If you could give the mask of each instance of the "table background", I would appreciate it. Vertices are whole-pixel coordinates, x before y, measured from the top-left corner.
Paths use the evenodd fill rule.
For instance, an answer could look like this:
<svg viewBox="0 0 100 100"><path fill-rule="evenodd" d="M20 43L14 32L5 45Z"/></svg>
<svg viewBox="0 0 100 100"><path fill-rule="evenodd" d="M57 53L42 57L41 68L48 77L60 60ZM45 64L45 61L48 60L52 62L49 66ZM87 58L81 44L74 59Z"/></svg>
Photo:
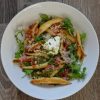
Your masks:
<svg viewBox="0 0 100 100"><path fill-rule="evenodd" d="M76 8L82 12L82 13L86 15L89 20L90 20L94 27L97 33L99 41L100 39L100 0L48 0L51 1L63 2L72 6ZM47 0L0 0L0 43L4 31L7 25L14 15L18 13L19 11L28 6L35 3L43 1L49 1ZM19 90L12 84L8 78L5 73L1 62L1 57L0 59L0 100L39 100L34 98L33 98L23 93ZM94 75L88 84L80 91L74 95L70 97L63 99L64 100L100 100L100 60L98 63L97 69Z"/></svg>

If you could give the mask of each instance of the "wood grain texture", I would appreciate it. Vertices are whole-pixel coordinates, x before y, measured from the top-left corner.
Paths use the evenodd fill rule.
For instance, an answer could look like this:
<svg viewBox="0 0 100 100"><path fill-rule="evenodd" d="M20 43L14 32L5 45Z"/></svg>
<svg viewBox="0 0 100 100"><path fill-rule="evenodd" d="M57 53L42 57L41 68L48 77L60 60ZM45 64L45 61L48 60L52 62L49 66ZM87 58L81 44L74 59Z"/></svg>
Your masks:
<svg viewBox="0 0 100 100"><path fill-rule="evenodd" d="M3 23L4 21L4 3L5 5L4 0L0 0L0 13L1 11L0 16L0 23Z"/></svg>
<svg viewBox="0 0 100 100"><path fill-rule="evenodd" d="M50 1L54 1L63 2L72 6L76 8L82 12L82 13L86 15L89 20L90 20L94 27L96 31L100 42L100 0L48 0ZM24 8L30 5L35 3L45 1L49 1L47 0L0 0L0 43L1 45L1 40L2 36L7 24L15 14ZM0 100L38 100L36 99L31 97L23 93L14 86L6 75L6 72L5 74L0 58ZM70 97L61 100L100 100L100 60L98 63L97 69L94 75L90 81L82 90Z"/></svg>

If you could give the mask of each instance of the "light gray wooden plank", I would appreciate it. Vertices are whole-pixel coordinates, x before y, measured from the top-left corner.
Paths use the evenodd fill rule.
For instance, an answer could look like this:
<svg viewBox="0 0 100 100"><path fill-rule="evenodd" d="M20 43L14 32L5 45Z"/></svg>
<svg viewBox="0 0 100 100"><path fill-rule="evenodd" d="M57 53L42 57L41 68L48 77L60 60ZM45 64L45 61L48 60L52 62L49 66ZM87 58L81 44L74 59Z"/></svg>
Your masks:
<svg viewBox="0 0 100 100"><path fill-rule="evenodd" d="M18 0L17 3L18 3L17 7L18 5L17 10L19 11L25 8L26 7L36 3L41 2L51 1L62 2L62 0Z"/></svg>
<svg viewBox="0 0 100 100"><path fill-rule="evenodd" d="M0 23L3 23L4 21L4 4L5 4L4 0L0 0Z"/></svg>
<svg viewBox="0 0 100 100"><path fill-rule="evenodd" d="M4 14L6 14L4 15L5 23L8 23L14 16L17 13L17 0L2 0L2 1L5 1L5 2L3 6L4 6L5 9L4 10L6 11L4 11ZM1 0L0 0L1 1Z"/></svg>

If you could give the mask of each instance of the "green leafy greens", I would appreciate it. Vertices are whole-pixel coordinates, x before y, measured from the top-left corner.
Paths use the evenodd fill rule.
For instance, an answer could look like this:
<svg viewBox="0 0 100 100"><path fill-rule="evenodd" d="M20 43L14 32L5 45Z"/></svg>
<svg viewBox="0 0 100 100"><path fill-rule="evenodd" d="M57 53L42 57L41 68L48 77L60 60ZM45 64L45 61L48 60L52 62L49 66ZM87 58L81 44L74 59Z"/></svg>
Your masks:
<svg viewBox="0 0 100 100"><path fill-rule="evenodd" d="M40 20L40 25L51 19L53 17L46 15L48 14L40 14L41 22Z"/></svg>
<svg viewBox="0 0 100 100"><path fill-rule="evenodd" d="M33 70L25 69L22 71L27 75L28 75L32 74Z"/></svg>
<svg viewBox="0 0 100 100"><path fill-rule="evenodd" d="M39 36L35 38L35 42L38 42L43 40L43 37L41 36Z"/></svg>
<svg viewBox="0 0 100 100"><path fill-rule="evenodd" d="M20 58L21 56L24 51L24 43L20 38L19 40L19 35L22 36L23 36L23 30L18 30L15 35L16 41L18 46L18 50L19 51L15 52L15 58Z"/></svg>
<svg viewBox="0 0 100 100"><path fill-rule="evenodd" d="M86 74L86 70L85 66L81 72L81 65L83 64L79 63L78 62L78 58L76 54L76 44L72 43L74 44L71 44L68 48L70 52L70 54L69 55L72 61L70 62L72 63L67 66L70 68L71 72L69 75L70 79L84 79L84 78Z"/></svg>
<svg viewBox="0 0 100 100"><path fill-rule="evenodd" d="M69 55L73 63L76 62L77 62L78 58L76 54L76 44L72 43L74 44L69 45L68 49L69 49L70 54Z"/></svg>
<svg viewBox="0 0 100 100"><path fill-rule="evenodd" d="M82 33L80 34L81 40L81 42L84 43L86 39L86 33Z"/></svg>
<svg viewBox="0 0 100 100"><path fill-rule="evenodd" d="M26 74L24 75L28 75L32 74L33 70L28 69L24 69L23 72ZM24 62L23 64L26 66L31 66L31 63L29 62Z"/></svg>
<svg viewBox="0 0 100 100"><path fill-rule="evenodd" d="M69 75L70 79L84 79L86 74L86 67L83 68L81 72L81 65L79 64L72 64L71 63L70 68L72 71Z"/></svg>
<svg viewBox="0 0 100 100"><path fill-rule="evenodd" d="M72 24L70 19L69 18L65 18L63 21L63 25L62 23L63 28L65 28L68 32L68 33L72 35L74 31L73 24Z"/></svg>

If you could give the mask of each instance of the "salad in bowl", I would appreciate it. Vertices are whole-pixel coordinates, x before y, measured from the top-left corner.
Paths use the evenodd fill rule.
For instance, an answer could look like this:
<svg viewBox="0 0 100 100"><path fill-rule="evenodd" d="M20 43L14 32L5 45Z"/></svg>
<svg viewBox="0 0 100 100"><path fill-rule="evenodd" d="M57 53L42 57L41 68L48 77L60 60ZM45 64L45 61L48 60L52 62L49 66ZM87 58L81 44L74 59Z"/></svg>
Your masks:
<svg viewBox="0 0 100 100"><path fill-rule="evenodd" d="M81 80L85 78L86 72L86 67L82 68L81 68L83 60L86 55L84 49L84 43L86 40L86 33L81 33L80 35L80 32L74 29L73 23L71 22L70 18L66 17L65 18L57 16L52 16L45 14L40 14L40 18L33 22L32 24L25 28L19 28L16 32L15 37L18 48L16 52L15 51L15 56L13 60L13 63L20 65L19 66L25 74L26 75L31 79L31 83L34 84L49 84L56 85L54 84L61 85L68 85L72 83L69 81L74 79L77 80Z"/></svg>

